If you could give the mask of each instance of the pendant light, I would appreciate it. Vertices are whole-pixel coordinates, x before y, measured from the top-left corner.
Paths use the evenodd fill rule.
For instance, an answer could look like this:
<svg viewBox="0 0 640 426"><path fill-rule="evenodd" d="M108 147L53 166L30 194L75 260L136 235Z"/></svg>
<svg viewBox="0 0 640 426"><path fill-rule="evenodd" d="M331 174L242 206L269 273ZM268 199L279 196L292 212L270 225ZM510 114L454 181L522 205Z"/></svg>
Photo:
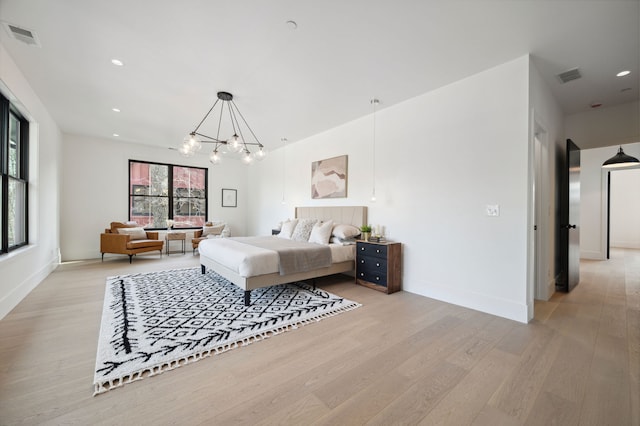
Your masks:
<svg viewBox="0 0 640 426"><path fill-rule="evenodd" d="M621 146L620 147L618 153L603 163L602 168L620 168L632 166L636 165L640 165L640 161L636 158L625 154Z"/></svg>

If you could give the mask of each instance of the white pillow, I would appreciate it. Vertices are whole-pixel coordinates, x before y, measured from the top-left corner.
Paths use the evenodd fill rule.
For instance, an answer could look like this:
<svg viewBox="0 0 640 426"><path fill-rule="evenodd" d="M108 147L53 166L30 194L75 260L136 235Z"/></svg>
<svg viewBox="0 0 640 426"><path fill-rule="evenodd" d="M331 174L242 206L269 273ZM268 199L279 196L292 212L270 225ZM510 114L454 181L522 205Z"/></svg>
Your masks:
<svg viewBox="0 0 640 426"><path fill-rule="evenodd" d="M325 222L317 222L314 226L312 230L308 241L312 243L322 244L325 245L329 243L329 241L333 227L333 222L334 221L330 220Z"/></svg>
<svg viewBox="0 0 640 426"><path fill-rule="evenodd" d="M203 226L203 231L202 236L216 235L220 235L224 229L225 227L224 223L219 225L207 226Z"/></svg>
<svg viewBox="0 0 640 426"><path fill-rule="evenodd" d="M310 219L304 218L306 219L299 219L297 224L292 234L291 239L297 241L308 241L311 233L314 226L319 221L316 219Z"/></svg>
<svg viewBox="0 0 640 426"><path fill-rule="evenodd" d="M360 235L360 230L356 226L345 224L339 224L334 227L332 233L333 236L337 237L342 239L355 237Z"/></svg>
<svg viewBox="0 0 640 426"><path fill-rule="evenodd" d="M282 227L280 233L277 235L279 238L290 239L298 222L297 218L292 220L288 220L282 223Z"/></svg>
<svg viewBox="0 0 640 426"><path fill-rule="evenodd" d="M130 240L140 240L147 239L147 236L145 230L141 227L122 227L117 229L118 234L125 234L130 236Z"/></svg>

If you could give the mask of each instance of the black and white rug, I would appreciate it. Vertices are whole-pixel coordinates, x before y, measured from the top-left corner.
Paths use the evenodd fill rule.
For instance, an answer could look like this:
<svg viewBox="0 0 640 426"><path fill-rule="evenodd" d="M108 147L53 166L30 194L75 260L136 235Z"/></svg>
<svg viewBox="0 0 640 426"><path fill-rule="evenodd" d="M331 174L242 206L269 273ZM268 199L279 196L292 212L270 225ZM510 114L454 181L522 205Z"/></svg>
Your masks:
<svg viewBox="0 0 640 426"><path fill-rule="evenodd" d="M251 294L252 306L244 307L244 291L222 277L210 271L203 275L199 268L194 268L117 276L107 278L104 304L94 379L95 395L137 380L164 372L218 353L251 343L314 321L359 307L357 303L301 283L287 284L253 290Z"/></svg>

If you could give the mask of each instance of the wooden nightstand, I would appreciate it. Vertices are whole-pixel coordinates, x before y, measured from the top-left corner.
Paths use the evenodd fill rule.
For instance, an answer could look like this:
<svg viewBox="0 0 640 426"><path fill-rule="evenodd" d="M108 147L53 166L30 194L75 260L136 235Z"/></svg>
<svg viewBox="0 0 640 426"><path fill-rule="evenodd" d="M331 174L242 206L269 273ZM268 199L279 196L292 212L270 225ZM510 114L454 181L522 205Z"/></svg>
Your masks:
<svg viewBox="0 0 640 426"><path fill-rule="evenodd" d="M166 251L167 256L171 255L170 254L169 246L171 241L181 241L182 245L182 254L185 254L185 249L186 233L184 232L176 232L172 231L167 233L165 237Z"/></svg>
<svg viewBox="0 0 640 426"><path fill-rule="evenodd" d="M356 283L371 288L390 294L401 290L401 243L393 242L379 242L381 243L362 241L357 241L356 252Z"/></svg>

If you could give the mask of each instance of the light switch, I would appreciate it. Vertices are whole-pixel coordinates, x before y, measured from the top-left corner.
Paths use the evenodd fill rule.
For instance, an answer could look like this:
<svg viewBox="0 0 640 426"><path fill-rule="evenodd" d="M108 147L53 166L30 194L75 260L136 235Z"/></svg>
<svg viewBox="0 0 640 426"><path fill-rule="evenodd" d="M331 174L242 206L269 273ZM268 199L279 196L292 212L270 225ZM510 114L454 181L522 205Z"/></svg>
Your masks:
<svg viewBox="0 0 640 426"><path fill-rule="evenodd" d="M500 215L500 210L499 205L495 204L496 205L486 205L486 215L488 216L492 216L496 217Z"/></svg>

